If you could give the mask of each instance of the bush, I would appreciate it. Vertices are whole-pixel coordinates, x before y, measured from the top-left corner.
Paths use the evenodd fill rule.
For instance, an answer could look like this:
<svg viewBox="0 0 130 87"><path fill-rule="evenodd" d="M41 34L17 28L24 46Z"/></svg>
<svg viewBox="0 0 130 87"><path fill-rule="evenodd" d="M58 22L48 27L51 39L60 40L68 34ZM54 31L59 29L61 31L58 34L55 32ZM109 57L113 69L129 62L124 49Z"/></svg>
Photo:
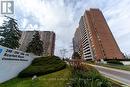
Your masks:
<svg viewBox="0 0 130 87"><path fill-rule="evenodd" d="M58 71L65 68L66 67L66 63L59 58L60 57L53 56L51 57L44 57L38 58L33 60L31 65L20 73L18 76L19 77L31 77L35 75L39 76L42 75L50 73L57 71Z"/></svg>
<svg viewBox="0 0 130 87"><path fill-rule="evenodd" d="M77 70L73 69L72 72L73 77L71 78L75 78L71 81L71 86L74 87L111 87L111 83L104 77L101 75L100 74L94 67L88 65L86 66L88 67L84 66L84 70Z"/></svg>
<svg viewBox="0 0 130 87"><path fill-rule="evenodd" d="M123 63L117 60L110 60L108 61L107 62L107 63L112 64L123 65Z"/></svg>

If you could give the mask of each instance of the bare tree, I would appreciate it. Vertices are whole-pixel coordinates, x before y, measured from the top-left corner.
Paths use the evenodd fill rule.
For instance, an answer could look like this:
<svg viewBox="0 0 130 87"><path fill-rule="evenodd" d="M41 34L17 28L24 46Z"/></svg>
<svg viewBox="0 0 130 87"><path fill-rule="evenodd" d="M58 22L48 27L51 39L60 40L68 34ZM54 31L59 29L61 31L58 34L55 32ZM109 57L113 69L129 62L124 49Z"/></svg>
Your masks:
<svg viewBox="0 0 130 87"><path fill-rule="evenodd" d="M64 48L60 50L60 53L63 59L66 57L66 53L68 53L67 49Z"/></svg>

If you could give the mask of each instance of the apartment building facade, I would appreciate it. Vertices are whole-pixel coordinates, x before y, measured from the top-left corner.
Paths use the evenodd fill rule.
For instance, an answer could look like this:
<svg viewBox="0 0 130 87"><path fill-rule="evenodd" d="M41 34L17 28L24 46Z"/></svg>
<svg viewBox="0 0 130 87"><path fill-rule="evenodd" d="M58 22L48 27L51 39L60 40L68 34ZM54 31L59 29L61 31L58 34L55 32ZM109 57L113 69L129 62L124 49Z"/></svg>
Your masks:
<svg viewBox="0 0 130 87"><path fill-rule="evenodd" d="M43 53L45 56L48 55L54 55L55 45L55 33L50 31L39 31L40 36L42 41L43 41Z"/></svg>
<svg viewBox="0 0 130 87"><path fill-rule="evenodd" d="M105 59L120 59L124 58L124 57L117 44L111 31L110 30L110 29L102 13L99 9L92 9L85 11L84 15L81 18L79 23L79 27L76 30L74 37L73 42L75 42L74 44L83 45L82 46L83 58L86 59L98 60ZM76 50L75 50L77 46L75 45L74 45L74 51L78 51L77 50ZM81 43L77 43L77 39L75 38L78 38L80 42ZM77 31L79 32L77 33L81 35L76 35ZM79 49L78 52L79 51L80 51Z"/></svg>
<svg viewBox="0 0 130 87"><path fill-rule="evenodd" d="M51 31L39 31L39 33L41 41L43 41L43 56L49 56L54 55L55 45L55 33ZM24 51L28 50L27 49L27 45L28 47L29 42L31 42L32 38L35 33L35 31L23 31L22 34L20 41L19 39L20 45L19 50Z"/></svg>

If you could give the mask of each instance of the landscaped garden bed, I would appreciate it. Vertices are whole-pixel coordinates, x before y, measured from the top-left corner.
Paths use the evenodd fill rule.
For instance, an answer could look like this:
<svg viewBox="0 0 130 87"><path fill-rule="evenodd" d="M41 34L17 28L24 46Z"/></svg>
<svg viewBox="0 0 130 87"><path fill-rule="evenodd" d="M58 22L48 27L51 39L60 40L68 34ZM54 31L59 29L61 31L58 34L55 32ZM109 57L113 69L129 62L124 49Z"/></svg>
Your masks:
<svg viewBox="0 0 130 87"><path fill-rule="evenodd" d="M109 79L103 76L93 67L84 63L82 63L78 65L78 68L76 64L76 66L72 66L71 68L72 74L72 80L71 78L70 83L71 87L122 87L121 85L116 82Z"/></svg>

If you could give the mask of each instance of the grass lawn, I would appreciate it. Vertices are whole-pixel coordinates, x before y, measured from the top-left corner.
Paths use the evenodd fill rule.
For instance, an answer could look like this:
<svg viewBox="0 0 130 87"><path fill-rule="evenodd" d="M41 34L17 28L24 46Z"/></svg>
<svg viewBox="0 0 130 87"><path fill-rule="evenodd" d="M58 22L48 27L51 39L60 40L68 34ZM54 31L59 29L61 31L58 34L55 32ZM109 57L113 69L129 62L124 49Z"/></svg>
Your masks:
<svg viewBox="0 0 130 87"><path fill-rule="evenodd" d="M59 71L49 74L41 76L40 76L36 79L33 81L32 82L31 78L15 78L6 82L2 84L0 84L0 87L65 87L65 84L69 81L68 78L69 80L71 76L71 72L69 68L65 68L65 69Z"/></svg>
<svg viewBox="0 0 130 87"><path fill-rule="evenodd" d="M129 71L130 71L130 65L122 65L110 64L98 64L96 65L101 65L101 66L113 68L118 69Z"/></svg>

